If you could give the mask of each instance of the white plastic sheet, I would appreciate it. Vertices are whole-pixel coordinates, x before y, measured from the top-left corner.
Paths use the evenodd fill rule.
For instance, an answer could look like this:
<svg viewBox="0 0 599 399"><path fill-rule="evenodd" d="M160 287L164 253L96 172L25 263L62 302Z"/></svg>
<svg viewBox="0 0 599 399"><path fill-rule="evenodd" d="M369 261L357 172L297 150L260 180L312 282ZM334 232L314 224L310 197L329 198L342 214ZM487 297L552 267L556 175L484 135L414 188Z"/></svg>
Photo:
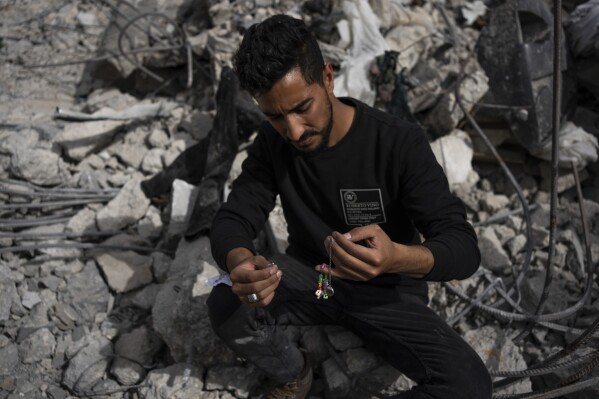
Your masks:
<svg viewBox="0 0 599 399"><path fill-rule="evenodd" d="M335 79L335 92L337 96L350 96L358 99L373 106L376 96L375 91L371 86L368 73L371 64L374 59L389 49L379 29L380 23L369 4L367 0L359 0L357 1L343 1L343 10L351 28L352 42L346 60L341 64L339 73Z"/></svg>
<svg viewBox="0 0 599 399"><path fill-rule="evenodd" d="M582 168L589 162L597 162L599 145L597 138L571 122L565 122L561 128L559 135L559 162L569 165L573 161ZM551 140L543 148L533 155L539 158L550 161L552 152Z"/></svg>

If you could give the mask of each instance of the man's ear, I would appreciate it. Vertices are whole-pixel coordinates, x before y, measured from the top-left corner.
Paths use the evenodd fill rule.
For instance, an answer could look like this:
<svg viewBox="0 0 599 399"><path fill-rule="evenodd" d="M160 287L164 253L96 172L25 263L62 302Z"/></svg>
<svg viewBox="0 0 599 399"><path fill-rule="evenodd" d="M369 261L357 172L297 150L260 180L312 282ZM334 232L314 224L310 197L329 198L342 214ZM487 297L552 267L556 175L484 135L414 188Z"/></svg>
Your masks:
<svg viewBox="0 0 599 399"><path fill-rule="evenodd" d="M323 83L326 90L328 94L333 94L334 86L334 73L333 69L332 64L328 63L326 63L323 69Z"/></svg>

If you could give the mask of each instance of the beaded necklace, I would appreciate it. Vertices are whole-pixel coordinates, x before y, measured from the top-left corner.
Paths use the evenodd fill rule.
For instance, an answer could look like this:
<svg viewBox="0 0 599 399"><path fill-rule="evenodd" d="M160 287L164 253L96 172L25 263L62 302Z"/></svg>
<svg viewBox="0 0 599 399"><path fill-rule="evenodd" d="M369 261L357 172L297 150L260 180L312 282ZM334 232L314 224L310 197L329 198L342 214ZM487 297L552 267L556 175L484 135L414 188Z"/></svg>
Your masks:
<svg viewBox="0 0 599 399"><path fill-rule="evenodd" d="M324 263L320 265L320 272L318 278L317 289L315 293L317 299L321 298L326 299L334 295L334 290L332 286L332 276L331 272L332 266L332 247L333 241L332 236L329 240L329 261L328 265Z"/></svg>

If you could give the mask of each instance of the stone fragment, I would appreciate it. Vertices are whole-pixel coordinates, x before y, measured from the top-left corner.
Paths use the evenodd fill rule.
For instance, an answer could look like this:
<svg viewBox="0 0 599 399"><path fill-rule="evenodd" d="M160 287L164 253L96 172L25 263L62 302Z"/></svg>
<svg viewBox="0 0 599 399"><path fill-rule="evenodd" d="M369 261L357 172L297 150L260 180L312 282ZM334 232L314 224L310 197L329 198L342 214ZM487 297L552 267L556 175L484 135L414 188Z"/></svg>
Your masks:
<svg viewBox="0 0 599 399"><path fill-rule="evenodd" d="M198 189L197 187L179 179L175 179L172 186L172 190L171 211L168 230L169 236L173 237L181 234L185 231L198 193Z"/></svg>
<svg viewBox="0 0 599 399"><path fill-rule="evenodd" d="M333 346L337 351L342 352L348 349L357 348L363 346L364 344L363 340L352 332L341 326L331 325L324 328L329 340Z"/></svg>
<svg viewBox="0 0 599 399"><path fill-rule="evenodd" d="M111 88L107 89L98 89L92 92L87 98L85 104L87 109L91 114L103 108L110 108L116 110L123 110L138 103L139 100L127 93L123 93L115 88Z"/></svg>
<svg viewBox="0 0 599 399"><path fill-rule="evenodd" d="M173 261L172 258L165 254L160 252L153 252L151 255L153 260L152 264L152 268L154 276L157 282L162 283L166 281L168 276L169 270Z"/></svg>
<svg viewBox="0 0 599 399"><path fill-rule="evenodd" d="M71 305L84 321L93 321L96 314L107 310L109 299L111 296L107 287L94 261L88 261L80 272L65 276L67 281L66 290L63 294L63 302Z"/></svg>
<svg viewBox="0 0 599 399"><path fill-rule="evenodd" d="M310 326L305 329L300 340L300 346L305 349L309 357L313 360L315 364L319 364L328 358L329 354L326 336L324 330L321 326Z"/></svg>
<svg viewBox="0 0 599 399"><path fill-rule="evenodd" d="M489 325L473 330L467 331L463 337L466 341L478 354L489 369L502 371L513 370L523 370L528 367L522 355L520 350L508 336L503 331L500 327ZM529 379L523 379L500 390L501 394L515 394L519 393L530 392L532 388L531 383Z"/></svg>
<svg viewBox="0 0 599 399"><path fill-rule="evenodd" d="M151 364L155 355L159 352L163 345L163 343L155 331L151 330L144 326L142 326L120 336L115 345L115 353L120 356L128 359L143 365Z"/></svg>
<svg viewBox="0 0 599 399"><path fill-rule="evenodd" d="M153 282L151 268L152 259L147 256L140 255L132 251L112 251L94 254L94 258L101 268L111 289L118 293L127 292Z"/></svg>
<svg viewBox="0 0 599 399"><path fill-rule="evenodd" d="M116 357L111 366L111 374L114 375L117 380L121 385L128 386L134 385L143 379L146 375L146 371L143 366L138 363L122 357Z"/></svg>
<svg viewBox="0 0 599 399"><path fill-rule="evenodd" d="M154 328L160 335L169 348L173 359L177 362L184 362L191 356L196 359L201 359L202 364L208 367L213 365L225 363L234 359L232 352L226 347L213 331L209 321L207 306L205 302L207 295L193 296L193 288L197 280L196 276L197 272L191 266L199 262L194 261L185 263L192 272L188 275L183 272L170 277L161 287L152 310L152 317L154 324ZM207 236L201 238L207 241Z"/></svg>
<svg viewBox="0 0 599 399"><path fill-rule="evenodd" d="M13 373L15 368L19 363L18 347L14 344L10 344L1 348L0 349L0 375L7 376Z"/></svg>
<svg viewBox="0 0 599 399"><path fill-rule="evenodd" d="M478 245L481 252L482 261L482 265L492 271L501 273L510 266L511 261L508 255L502 246L493 228L491 227L483 227L478 234Z"/></svg>
<svg viewBox="0 0 599 399"><path fill-rule="evenodd" d="M65 228L65 232L77 234L82 234L88 232L97 231L96 224L96 212L90 208L86 207L77 212L74 216L71 217Z"/></svg>
<svg viewBox="0 0 599 399"><path fill-rule="evenodd" d="M321 365L326 382L326 392L330 394L334 394L333 398L345 398L351 389L351 380L344 372L333 358L330 358Z"/></svg>
<svg viewBox="0 0 599 399"><path fill-rule="evenodd" d="M248 398L251 390L256 384L258 377L256 369L237 366L218 365L209 369L206 378L205 390L227 390L233 392L236 398Z"/></svg>
<svg viewBox="0 0 599 399"><path fill-rule="evenodd" d="M550 222L550 207L549 203L539 203L535 209L530 212L531 223L540 227L549 228Z"/></svg>
<svg viewBox="0 0 599 399"><path fill-rule="evenodd" d="M168 278L171 279L182 277L192 277L195 283L197 275L202 273L205 262L210 264L216 267L212 256L209 238L205 236L201 236L196 239L189 240L185 238L180 240L173 260L169 268L168 274Z"/></svg>
<svg viewBox="0 0 599 399"><path fill-rule="evenodd" d="M170 146L163 155L163 163L166 167L172 164L175 159L187 148L186 142L183 140L174 140Z"/></svg>
<svg viewBox="0 0 599 399"><path fill-rule="evenodd" d="M507 242L507 247L511 256L514 257L522 251L523 251L526 246L527 242L527 240L526 235L522 234L519 234Z"/></svg>
<svg viewBox="0 0 599 399"><path fill-rule="evenodd" d="M97 151L110 143L115 133L126 123L122 121L103 120L101 121L91 121L68 124L63 131L56 136L53 141L63 149L68 157L74 160L79 161L92 153Z"/></svg>
<svg viewBox="0 0 599 399"><path fill-rule="evenodd" d="M161 128L154 128L151 132L147 139L149 145L155 148L165 149L169 143L169 137L167 133Z"/></svg>
<svg viewBox="0 0 599 399"><path fill-rule="evenodd" d="M384 363L372 370L362 375L358 378L357 386L365 389L368 391L383 392L391 394L398 394L411 388L415 385L415 382L411 380L396 369L385 362Z"/></svg>
<svg viewBox="0 0 599 399"><path fill-rule="evenodd" d="M139 235L144 238L149 239L154 239L160 237L162 232L163 226L162 218L160 210L154 206L150 205L145 215L139 222L137 228Z"/></svg>
<svg viewBox="0 0 599 399"><path fill-rule="evenodd" d="M203 390L204 386L203 380L204 370L196 366L191 366L188 373L186 373L186 365L183 363L178 363L165 368L152 370L145 379L146 386L140 388L140 396L146 399L176 399L203 398L205 393Z"/></svg>
<svg viewBox="0 0 599 399"><path fill-rule="evenodd" d="M492 214L496 213L502 210L506 209L511 200L506 196L502 194L489 194L480 199L482 209Z"/></svg>
<svg viewBox="0 0 599 399"><path fill-rule="evenodd" d="M503 245L508 241L516 236L516 234L514 230L507 226L502 224L496 224L498 225L493 225L493 227L498 238L502 244Z"/></svg>
<svg viewBox="0 0 599 399"><path fill-rule="evenodd" d="M145 144L148 133L144 128L138 128L122 136L121 140L111 145L107 150L110 153L116 156L122 163L135 169L139 169L145 156L148 151Z"/></svg>
<svg viewBox="0 0 599 399"><path fill-rule="evenodd" d="M68 304L61 303L57 303L52 307L52 312L56 319L56 323L57 327L64 331L72 330L75 326L79 318L79 316L74 308Z"/></svg>
<svg viewBox="0 0 599 399"><path fill-rule="evenodd" d="M549 239L550 233L548 229L533 224L532 228L532 232L533 246L536 248L544 248L548 247L549 243Z"/></svg>
<svg viewBox="0 0 599 399"><path fill-rule="evenodd" d="M139 177L135 177L127 183L109 203L97 213L96 220L98 226L101 231L112 231L121 229L136 222L144 216L151 201L144 195L140 185L141 180Z"/></svg>
<svg viewBox="0 0 599 399"><path fill-rule="evenodd" d="M6 131L0 130L0 154L11 155L15 154L17 152L34 148L38 145L39 139L39 133L32 129L21 129L16 134L12 131Z"/></svg>
<svg viewBox="0 0 599 399"><path fill-rule="evenodd" d="M19 344L19 353L22 361L27 364L36 363L52 356L56 345L56 341L54 335L46 328L41 328L34 332Z"/></svg>
<svg viewBox="0 0 599 399"><path fill-rule="evenodd" d="M109 340L97 334L90 338L90 342L83 348L76 353L70 361L64 373L62 383L72 391L80 395L88 391L102 379L113 355L112 345Z"/></svg>
<svg viewBox="0 0 599 399"><path fill-rule="evenodd" d="M431 143L431 147L438 163L442 166L451 187L452 186L466 182L472 168L471 162L473 157L473 153L472 144L469 135L463 131L456 129L449 134L444 136Z"/></svg>
<svg viewBox="0 0 599 399"><path fill-rule="evenodd" d="M15 287L15 283L11 281L0 281L0 322L3 322L9 320L11 312L11 307L13 302L13 298L18 295Z"/></svg>
<svg viewBox="0 0 599 399"><path fill-rule="evenodd" d="M138 308L150 311L155 304L156 298L162 287L158 284L150 284L136 291L131 292L126 294L122 298L120 302L120 306L134 306Z"/></svg>
<svg viewBox="0 0 599 399"><path fill-rule="evenodd" d="M141 164L141 170L146 173L150 174L154 174L158 173L164 169L163 158L165 151L160 148L153 148L146 152Z"/></svg>
<svg viewBox="0 0 599 399"><path fill-rule="evenodd" d="M60 184L68 180L69 174L67 165L62 160L59 155L49 150L40 148L19 148L13 155L11 159L11 171L14 176L38 185L47 186L52 186Z"/></svg>
<svg viewBox="0 0 599 399"><path fill-rule="evenodd" d="M25 291L23 295L22 296L22 305L27 309L32 309L33 307L41 302L41 299L38 293L34 291Z"/></svg>
<svg viewBox="0 0 599 399"><path fill-rule="evenodd" d="M341 357L344 359L347 369L353 376L361 374L373 368L377 365L378 361L376 356L370 351L362 347L358 348L348 349L347 351L343 352Z"/></svg>

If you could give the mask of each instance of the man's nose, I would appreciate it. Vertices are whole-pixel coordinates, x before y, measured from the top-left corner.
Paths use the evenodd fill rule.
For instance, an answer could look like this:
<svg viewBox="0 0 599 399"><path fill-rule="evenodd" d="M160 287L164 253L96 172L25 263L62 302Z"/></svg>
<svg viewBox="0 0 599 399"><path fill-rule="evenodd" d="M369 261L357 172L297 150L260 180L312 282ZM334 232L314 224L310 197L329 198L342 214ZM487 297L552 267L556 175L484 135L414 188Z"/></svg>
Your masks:
<svg viewBox="0 0 599 399"><path fill-rule="evenodd" d="M287 138L291 141L298 141L303 134L305 130L301 121L297 116L293 115L288 115L286 118L286 129L285 133Z"/></svg>

